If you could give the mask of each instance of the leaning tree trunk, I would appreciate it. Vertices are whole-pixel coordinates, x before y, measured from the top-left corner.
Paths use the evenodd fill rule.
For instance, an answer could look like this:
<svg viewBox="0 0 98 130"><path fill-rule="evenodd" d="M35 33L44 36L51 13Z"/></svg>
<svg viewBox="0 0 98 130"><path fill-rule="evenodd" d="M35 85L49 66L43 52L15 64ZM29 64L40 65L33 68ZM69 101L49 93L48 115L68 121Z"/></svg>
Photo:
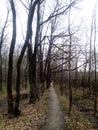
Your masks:
<svg viewBox="0 0 98 130"><path fill-rule="evenodd" d="M8 112L9 114L13 114L14 109L13 108L12 92L12 80L13 66L13 56L16 40L16 13L15 6L13 0L10 0L11 10L12 8L13 22L13 30L11 43L9 55L8 70L7 85L7 98L8 108Z"/></svg>
<svg viewBox="0 0 98 130"><path fill-rule="evenodd" d="M19 108L20 98L20 69L22 61L26 48L28 47L29 41L31 39L32 35L32 22L35 10L36 5L39 0L36 0L33 5L30 6L28 18L27 27L26 39L22 49L19 57L17 63L17 72L16 87L16 99L15 104L14 115L17 116L18 116L20 112Z"/></svg>

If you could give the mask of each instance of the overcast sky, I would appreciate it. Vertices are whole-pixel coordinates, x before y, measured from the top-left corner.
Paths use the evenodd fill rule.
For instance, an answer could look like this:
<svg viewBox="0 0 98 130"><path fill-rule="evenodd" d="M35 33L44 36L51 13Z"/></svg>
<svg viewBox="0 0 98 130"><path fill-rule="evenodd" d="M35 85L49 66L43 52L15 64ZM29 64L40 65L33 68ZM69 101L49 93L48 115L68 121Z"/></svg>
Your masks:
<svg viewBox="0 0 98 130"><path fill-rule="evenodd" d="M83 1L79 3L77 7L79 7L79 9L76 9L78 10L72 12L71 17L72 17L72 21L76 22L76 24L80 24L79 23L81 20L82 18L84 23L87 27L89 23L90 25L91 20L92 12L93 14L93 9L97 0L81 0ZM18 15L17 20L17 25L18 37L17 35L18 39L18 40L22 38L20 38L22 32L21 31L21 24L22 26L23 32L25 32L26 28L26 21L27 23L26 19L27 17L25 9L21 3L20 2L20 5L18 1L20 0L16 0L17 4L17 17ZM0 26L2 27L3 24L5 20L6 16L6 12L7 8L6 10L7 2L9 0L0 0ZM11 26L10 27L11 29ZM24 34L25 36L25 33Z"/></svg>

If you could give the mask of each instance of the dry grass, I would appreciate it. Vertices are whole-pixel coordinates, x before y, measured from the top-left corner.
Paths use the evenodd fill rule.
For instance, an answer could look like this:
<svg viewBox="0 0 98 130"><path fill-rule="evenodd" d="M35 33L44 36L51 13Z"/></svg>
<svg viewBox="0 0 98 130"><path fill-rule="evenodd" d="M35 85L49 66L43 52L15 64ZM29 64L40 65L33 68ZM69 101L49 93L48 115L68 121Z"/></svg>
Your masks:
<svg viewBox="0 0 98 130"><path fill-rule="evenodd" d="M84 113L80 112L76 105L72 105L72 110L70 116L68 116L69 102L68 97L67 97L64 95L60 95L59 88L58 90L59 87L58 85L57 90L61 104L63 112L64 112L64 117L66 130L94 130L93 127L93 126L90 122L86 117ZM83 93L80 92L81 95ZM77 95L78 97L79 95L80 94Z"/></svg>
<svg viewBox="0 0 98 130"><path fill-rule="evenodd" d="M85 116L84 114L79 111L75 105L72 106L72 110L70 116L68 116L68 109L69 103L68 99L64 96L60 96L60 100L62 105L62 108L64 112L65 116L64 116L66 128L66 130L93 130L93 129L92 125L89 121Z"/></svg>
<svg viewBox="0 0 98 130"><path fill-rule="evenodd" d="M38 130L38 129L40 126L44 121L47 108L47 102L48 92L46 92L39 102L36 102L33 106L32 104L28 104L28 100L25 100L20 107L20 108L22 112L20 116L16 118L8 119L6 114L0 116L0 130Z"/></svg>

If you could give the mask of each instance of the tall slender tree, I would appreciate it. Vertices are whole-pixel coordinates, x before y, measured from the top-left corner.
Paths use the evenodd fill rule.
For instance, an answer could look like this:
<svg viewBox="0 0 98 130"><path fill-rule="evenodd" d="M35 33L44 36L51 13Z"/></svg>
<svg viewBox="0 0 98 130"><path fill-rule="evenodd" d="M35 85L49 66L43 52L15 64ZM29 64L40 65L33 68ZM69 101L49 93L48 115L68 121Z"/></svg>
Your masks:
<svg viewBox="0 0 98 130"><path fill-rule="evenodd" d="M70 20L70 18L71 8L69 8L69 12L68 21L68 26L69 40L69 61L68 59L69 66L68 64L69 68L69 84L68 82L69 88L69 114L70 114L72 106L72 93L71 80L71 57L72 43L72 39L71 30L70 23L71 25ZM70 4L71 2L71 0L70 0Z"/></svg>
<svg viewBox="0 0 98 130"><path fill-rule="evenodd" d="M23 57L27 47L29 46L30 56L31 59L32 55L32 51L30 46L29 45L31 40L32 34L32 23L34 15L34 14L36 7L37 4L39 0L35 0L34 2L31 0L31 3L29 9L28 19L27 26L26 39L21 51L20 55L17 62L17 71L16 86L16 95L15 108L14 112L15 116L18 116L20 113L19 107L20 99L20 69ZM32 91L32 99L33 101L31 102L35 102L35 93L36 92ZM35 87L33 86L32 86L33 88Z"/></svg>
<svg viewBox="0 0 98 130"><path fill-rule="evenodd" d="M96 41L96 8L95 6L94 17L94 57L95 71L95 75L94 73L95 81L94 85L95 83L94 88L94 111L96 114L97 110L97 70L96 57L96 45L95 47Z"/></svg>
<svg viewBox="0 0 98 130"><path fill-rule="evenodd" d="M14 112L12 94L12 80L13 66L13 56L15 47L16 39L16 12L15 7L14 0L10 0L9 3L10 1L11 11L12 9L13 23L13 27L12 38L10 47L9 56L8 69L7 84L7 97L8 109L8 113L11 114Z"/></svg>
<svg viewBox="0 0 98 130"><path fill-rule="evenodd" d="M89 93L89 97L91 94L91 71L92 67L91 69L92 65L91 67L92 63L92 44L93 30L93 17L91 23L90 37L90 44L89 57L89 68L88 77L88 81Z"/></svg>
<svg viewBox="0 0 98 130"><path fill-rule="evenodd" d="M9 9L7 12L7 16L3 27L1 32L0 41L0 92L2 89L2 77L3 79L2 74L2 48L5 38L6 40L5 31L7 26L9 13Z"/></svg>

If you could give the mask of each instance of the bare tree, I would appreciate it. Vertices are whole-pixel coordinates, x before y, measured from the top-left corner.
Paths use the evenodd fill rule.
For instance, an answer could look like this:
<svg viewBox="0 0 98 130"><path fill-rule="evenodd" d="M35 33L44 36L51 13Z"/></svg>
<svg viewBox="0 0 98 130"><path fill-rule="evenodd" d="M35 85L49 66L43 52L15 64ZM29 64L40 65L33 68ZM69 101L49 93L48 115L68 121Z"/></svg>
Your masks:
<svg viewBox="0 0 98 130"><path fill-rule="evenodd" d="M87 78L86 77L87 73L86 75L87 71L87 63L84 65L84 70L82 80L83 80L82 83L83 91L83 95L84 97L85 89L85 88L87 84ZM85 62L87 62L87 43L86 43L85 48ZM87 42L87 35L86 37L86 42Z"/></svg>
<svg viewBox="0 0 98 130"><path fill-rule="evenodd" d="M31 0L31 2L29 10L28 19L27 26L26 39L22 49L19 57L17 63L17 72L16 87L16 97L15 108L14 112L15 116L18 116L20 113L19 107L20 99L20 70L21 64L25 51L28 46L30 47L29 49L30 53L30 60L32 56L32 52L31 47L29 46L30 44L31 39L32 35L32 22L36 6L39 1L40 0L35 0L33 4L33 1ZM35 93L33 90L32 93L33 102L35 102ZM33 88L35 87L33 86L32 86Z"/></svg>
<svg viewBox="0 0 98 130"><path fill-rule="evenodd" d="M93 28L93 20L92 18L91 26L90 39L90 45L89 58L89 67L88 78L89 92L89 96L91 93L91 70L92 56L92 42Z"/></svg>
<svg viewBox="0 0 98 130"><path fill-rule="evenodd" d="M35 89L35 91L33 90L35 93L35 98L38 99L39 99L39 84L36 83L39 82L39 77L37 76L37 72L38 66L37 68L38 64L37 64L39 53L39 46L41 46L39 42L41 41L39 41L40 35L40 9L41 1L38 1L37 8L37 24L36 31L35 42L34 47L33 60L33 81L35 82L33 82Z"/></svg>
<svg viewBox="0 0 98 130"><path fill-rule="evenodd" d="M13 0L10 0L11 10L12 10L13 22L13 30L11 43L10 48L9 56L8 69L7 84L7 96L8 108L8 112L9 114L13 114L14 110L13 105L13 101L12 97L13 99L12 94L12 80L13 66L13 56L16 40L16 12L14 2Z"/></svg>
<svg viewBox="0 0 98 130"><path fill-rule="evenodd" d="M6 19L3 27L1 32L0 41L0 92L2 89L2 48L4 41L6 38L5 31L7 26L9 13L9 10L8 10Z"/></svg>
<svg viewBox="0 0 98 130"><path fill-rule="evenodd" d="M70 24L71 24L70 21L70 15L71 7L69 10L68 22L68 26L69 40L69 61L68 59L69 65L68 64L69 68L69 84L68 82L69 88L69 113L70 115L72 104L72 93L71 80L71 59L70 61L71 57L72 43L72 38ZM71 0L70 1L71 3Z"/></svg>
<svg viewBox="0 0 98 130"><path fill-rule="evenodd" d="M95 77L94 90L94 111L96 114L97 110L97 70L96 57L96 45L95 47L96 39L96 8L95 6L94 19L94 58L95 70L94 79Z"/></svg>
<svg viewBox="0 0 98 130"><path fill-rule="evenodd" d="M46 80L46 82L47 86L45 87L49 88L50 86L50 84L52 80L51 66L51 59L52 49L55 38L53 35L56 30L57 26L57 17L53 18L50 22L50 31L51 29L50 33L50 37L48 38L49 42L49 45L47 55L45 64L44 73Z"/></svg>

